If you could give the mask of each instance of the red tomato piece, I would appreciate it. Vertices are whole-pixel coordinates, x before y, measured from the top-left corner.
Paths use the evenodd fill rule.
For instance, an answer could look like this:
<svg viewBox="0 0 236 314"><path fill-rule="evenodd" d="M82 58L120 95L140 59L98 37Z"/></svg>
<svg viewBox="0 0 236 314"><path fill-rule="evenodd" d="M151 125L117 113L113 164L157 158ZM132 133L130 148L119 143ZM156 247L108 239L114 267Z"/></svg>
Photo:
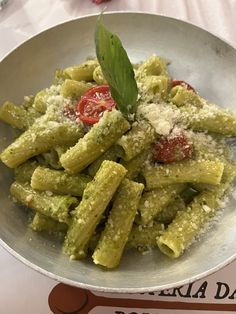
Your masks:
<svg viewBox="0 0 236 314"><path fill-rule="evenodd" d="M88 124L93 124L98 122L103 115L105 111L110 111L114 108L116 104L112 97L111 96L110 90L108 85L101 85L92 88L87 91L82 97L78 104L77 103L76 113L80 120Z"/></svg>
<svg viewBox="0 0 236 314"><path fill-rule="evenodd" d="M163 137L154 144L152 150L153 160L156 161L165 163L169 163L183 160L191 157L193 153L193 147L186 136L183 134L179 135L178 135L170 137Z"/></svg>
<svg viewBox="0 0 236 314"><path fill-rule="evenodd" d="M188 90L192 90L195 94L196 93L195 89L189 84L186 82L182 80L173 80L172 83L172 87L174 87L180 85L184 87Z"/></svg>

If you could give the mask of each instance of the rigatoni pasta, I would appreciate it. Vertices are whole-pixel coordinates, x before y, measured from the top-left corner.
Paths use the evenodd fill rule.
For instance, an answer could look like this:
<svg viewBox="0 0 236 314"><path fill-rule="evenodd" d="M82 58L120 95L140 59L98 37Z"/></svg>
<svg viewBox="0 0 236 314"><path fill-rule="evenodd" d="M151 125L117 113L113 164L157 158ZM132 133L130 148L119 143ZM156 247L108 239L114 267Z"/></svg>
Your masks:
<svg viewBox="0 0 236 314"><path fill-rule="evenodd" d="M66 223L60 222L43 214L39 213L41 212L36 212L29 226L31 229L37 232L46 231L50 232L59 233L59 232L64 233L67 231L68 227L68 226Z"/></svg>
<svg viewBox="0 0 236 314"><path fill-rule="evenodd" d="M64 70L64 74L69 78L73 80L80 81L88 81L88 82L93 80L93 75L94 71L97 67L99 65L97 61L95 60L89 60L78 66L73 66L69 67Z"/></svg>
<svg viewBox="0 0 236 314"><path fill-rule="evenodd" d="M160 187L164 187L170 185L178 183L185 183L189 182L204 183L215 185L220 184L224 168L224 164L218 161L204 160L189 160L169 164L161 165L149 166L143 170L143 175L145 178L148 189L152 189Z"/></svg>
<svg viewBox="0 0 236 314"><path fill-rule="evenodd" d="M183 252L192 242L197 235L199 235L202 229L211 218L216 215L217 211L220 207L220 200L224 194L230 186L235 176L235 167L228 164L224 174L223 182L219 186L215 187L211 190L204 190L199 193L193 200L189 205L186 210L178 212L176 218L170 223L168 227L163 233L158 240L158 245L161 251L165 254L173 258L179 257Z"/></svg>
<svg viewBox="0 0 236 314"><path fill-rule="evenodd" d="M36 112L31 110L27 110L22 106L18 106L12 103L13 102L6 101L0 108L0 119L5 122L9 124L13 127L15 127L19 129L26 129L32 125L36 118L40 117L39 116Z"/></svg>
<svg viewBox="0 0 236 314"><path fill-rule="evenodd" d="M31 186L34 190L45 191L50 191L57 194L67 194L77 196L82 196L83 192L87 185L92 179L90 176L84 174L70 175L64 171L60 170L54 170L46 167L38 166L34 171L31 178Z"/></svg>
<svg viewBox="0 0 236 314"><path fill-rule="evenodd" d="M132 126L132 128L128 133L124 135L117 141L117 145L120 150L120 154L122 158L126 161L128 161L135 157L150 146L151 143L154 142L155 138L155 134L153 129L149 123L144 120L139 123L135 122Z"/></svg>
<svg viewBox="0 0 236 314"><path fill-rule="evenodd" d="M163 211L169 204L175 200L176 196L180 194L186 187L184 184L174 184L168 186L164 188L154 189L150 191L144 193L140 201L139 207L139 211L141 216L142 224L146 225L152 221L153 221L155 217Z"/></svg>
<svg viewBox="0 0 236 314"><path fill-rule="evenodd" d="M5 102L0 108L0 120L21 130L21 134L0 155L1 161L10 168L14 168L15 180L9 189L14 200L28 208L32 217L29 227L36 232L48 232L59 233L64 239L62 252L72 259L81 259L90 255L94 263L110 269L118 267L124 251L135 248L142 252L158 249L167 256L177 258L185 251L218 211L222 198L232 185L236 172L226 144L225 137L236 136L236 117L218 107L207 102L186 82L174 80L168 71L167 60L154 55L140 64L131 66L129 74L130 79L135 78L135 84L130 87L125 74L119 82L119 67L116 68L116 78L112 85L102 63L95 59L56 71L54 82L51 86L40 91L25 105L17 106L10 102ZM123 86L129 97L127 103L125 94L115 88L124 81L129 85ZM132 98L129 92L135 89L136 83L138 95L132 109Z"/></svg>
<svg viewBox="0 0 236 314"><path fill-rule="evenodd" d="M99 157L119 139L121 135L127 131L130 126L127 120L125 120L121 113L118 110L114 110L105 114L104 114L103 118L96 124L94 126L76 145L71 148L61 156L60 161L65 170L71 173L76 173L84 169Z"/></svg>
<svg viewBox="0 0 236 314"><path fill-rule="evenodd" d="M71 259L78 259L85 256L88 244L108 204L111 200L116 190L124 177L126 173L126 169L120 164L110 161L105 160L102 164L92 181L87 186L83 194L82 200L79 205L75 210L72 221L65 239L64 246L64 252L69 255Z"/></svg>
<svg viewBox="0 0 236 314"><path fill-rule="evenodd" d="M79 99L86 91L93 87L93 84L89 83L90 82L79 81L68 79L66 79L63 83L60 90L60 94L64 97L70 97L75 99Z"/></svg>
<svg viewBox="0 0 236 314"><path fill-rule="evenodd" d="M17 167L31 158L42 153L47 152L51 148L60 145L73 145L83 134L83 130L79 128L75 128L71 123L67 122L62 123L55 121L39 121L34 124L27 130L23 133L9 146L1 153L0 157L3 163L5 163L8 167L13 168Z"/></svg>
<svg viewBox="0 0 236 314"><path fill-rule="evenodd" d="M155 222L151 225L147 226L138 225L134 225L130 233L129 238L127 244L127 246L132 248L136 248L140 251L146 251L146 250L157 246L157 242L159 237L160 237L164 230L165 229L164 224Z"/></svg>
<svg viewBox="0 0 236 314"><path fill-rule="evenodd" d="M35 191L27 184L23 184L18 182L14 182L10 187L10 191L15 200L34 210L39 212L60 222L64 223L69 224L70 218L69 212L75 208L78 203L77 199L68 195L54 195L51 193L42 192L40 193Z"/></svg>
<svg viewBox="0 0 236 314"><path fill-rule="evenodd" d="M114 268L118 266L125 246L132 228L133 223L144 186L142 184L126 179L124 179L120 186L118 190L111 210L105 227L102 233L94 252L92 257L95 264L99 264L108 268Z"/></svg>

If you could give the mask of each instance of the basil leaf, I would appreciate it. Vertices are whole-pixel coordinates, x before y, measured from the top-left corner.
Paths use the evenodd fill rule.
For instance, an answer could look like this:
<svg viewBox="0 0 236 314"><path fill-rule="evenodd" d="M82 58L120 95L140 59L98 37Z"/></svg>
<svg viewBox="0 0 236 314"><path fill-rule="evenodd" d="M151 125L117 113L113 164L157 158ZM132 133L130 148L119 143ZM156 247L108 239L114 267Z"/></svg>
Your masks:
<svg viewBox="0 0 236 314"><path fill-rule="evenodd" d="M104 25L100 16L98 19L96 27L95 36L96 54L106 80L110 86L111 94L116 103L118 108L126 117L136 111L138 91L137 85L136 81L134 77L134 73L132 65L124 48L118 36L110 32Z"/></svg>

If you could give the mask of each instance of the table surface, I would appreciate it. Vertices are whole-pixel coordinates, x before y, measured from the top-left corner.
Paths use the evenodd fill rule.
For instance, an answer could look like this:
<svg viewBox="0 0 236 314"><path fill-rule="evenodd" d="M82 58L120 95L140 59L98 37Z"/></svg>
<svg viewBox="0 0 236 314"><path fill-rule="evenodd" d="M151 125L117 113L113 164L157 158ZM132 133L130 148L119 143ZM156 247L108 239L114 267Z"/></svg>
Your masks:
<svg viewBox="0 0 236 314"><path fill-rule="evenodd" d="M97 6L90 0L10 0L0 13L0 60L12 49L24 41L41 31L59 23L74 18L92 13L100 12L103 5ZM106 3L107 11L142 11L160 14L185 20L195 24L223 38L236 47L236 21L235 17L236 11L236 0L129 0L113 0ZM0 248L0 264L1 274L0 297L0 313L8 314L23 313L30 313L39 314L50 313L47 302L47 297L56 282L45 277L28 268L16 260L8 253L4 249ZM232 271L232 265L228 269L228 273Z"/></svg>

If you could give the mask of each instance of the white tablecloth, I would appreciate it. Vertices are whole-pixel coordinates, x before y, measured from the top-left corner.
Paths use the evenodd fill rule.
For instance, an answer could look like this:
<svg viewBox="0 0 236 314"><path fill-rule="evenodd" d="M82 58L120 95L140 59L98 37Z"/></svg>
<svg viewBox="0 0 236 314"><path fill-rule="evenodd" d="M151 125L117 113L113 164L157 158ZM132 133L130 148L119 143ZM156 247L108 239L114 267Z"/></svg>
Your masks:
<svg viewBox="0 0 236 314"><path fill-rule="evenodd" d="M102 6L97 6L89 0L9 0L8 4L0 13L0 59L17 45L39 32L60 22L88 14L93 13L100 12ZM107 11L127 10L132 11L143 11L167 15L189 21L208 30L225 39L236 47L236 0L113 0L106 3ZM1 276L0 293L0 314L30 313L35 314L43 314L50 313L47 302L47 297L53 286L55 286L55 282L43 276L28 268L16 260L0 247L0 272Z"/></svg>

